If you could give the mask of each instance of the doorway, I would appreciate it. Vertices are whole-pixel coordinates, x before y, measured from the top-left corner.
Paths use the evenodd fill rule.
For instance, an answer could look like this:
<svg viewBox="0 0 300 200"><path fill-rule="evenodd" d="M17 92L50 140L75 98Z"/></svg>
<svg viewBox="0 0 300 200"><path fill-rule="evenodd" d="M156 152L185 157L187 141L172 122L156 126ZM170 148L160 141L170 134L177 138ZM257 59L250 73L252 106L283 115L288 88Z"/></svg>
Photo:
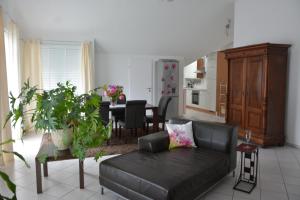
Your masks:
<svg viewBox="0 0 300 200"><path fill-rule="evenodd" d="M129 71L128 78L129 76L129 98L133 100L146 100L148 104L153 104L152 98L153 94L152 81L153 77L152 72L153 72L151 59L142 57L136 57L132 59L131 58L131 63L130 63L128 71Z"/></svg>

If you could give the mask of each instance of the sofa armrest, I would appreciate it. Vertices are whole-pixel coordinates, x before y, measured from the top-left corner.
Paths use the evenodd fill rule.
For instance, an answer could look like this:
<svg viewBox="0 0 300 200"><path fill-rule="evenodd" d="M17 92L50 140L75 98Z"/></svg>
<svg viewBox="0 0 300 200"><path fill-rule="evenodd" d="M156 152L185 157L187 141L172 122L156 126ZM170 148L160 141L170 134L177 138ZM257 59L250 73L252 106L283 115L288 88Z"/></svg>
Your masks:
<svg viewBox="0 0 300 200"><path fill-rule="evenodd" d="M145 151L155 153L168 150L169 146L169 137L167 132L165 132L161 131L163 132L159 132L148 135L138 138L138 149L141 151Z"/></svg>
<svg viewBox="0 0 300 200"><path fill-rule="evenodd" d="M230 171L233 171L236 167L237 158L237 154L236 150L238 138L238 128L236 127L234 127L232 133L231 137L230 154Z"/></svg>

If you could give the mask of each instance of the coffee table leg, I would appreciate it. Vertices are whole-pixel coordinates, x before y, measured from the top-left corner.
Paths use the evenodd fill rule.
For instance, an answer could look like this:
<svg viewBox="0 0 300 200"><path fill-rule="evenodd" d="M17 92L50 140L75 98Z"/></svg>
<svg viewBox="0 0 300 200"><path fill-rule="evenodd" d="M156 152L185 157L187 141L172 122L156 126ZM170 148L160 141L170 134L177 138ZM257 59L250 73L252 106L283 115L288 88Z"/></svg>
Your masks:
<svg viewBox="0 0 300 200"><path fill-rule="evenodd" d="M79 173L80 185L80 189L84 189L84 162L80 160L79 161Z"/></svg>
<svg viewBox="0 0 300 200"><path fill-rule="evenodd" d="M37 193L42 193L42 181L41 168L41 164L36 157L35 161L36 169L36 181L37 189Z"/></svg>
<svg viewBox="0 0 300 200"><path fill-rule="evenodd" d="M44 177L48 177L48 166L46 161L43 165Z"/></svg>

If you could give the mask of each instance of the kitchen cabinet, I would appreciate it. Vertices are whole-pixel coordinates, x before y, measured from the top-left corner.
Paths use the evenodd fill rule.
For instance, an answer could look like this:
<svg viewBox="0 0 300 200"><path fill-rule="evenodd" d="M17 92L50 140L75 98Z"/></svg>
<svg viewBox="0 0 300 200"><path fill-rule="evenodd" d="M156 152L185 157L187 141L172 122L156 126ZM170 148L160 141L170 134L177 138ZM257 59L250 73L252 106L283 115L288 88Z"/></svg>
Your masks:
<svg viewBox="0 0 300 200"><path fill-rule="evenodd" d="M199 106L202 108L207 109L207 91L200 91L199 98Z"/></svg>
<svg viewBox="0 0 300 200"><path fill-rule="evenodd" d="M196 77L200 79L203 78L204 78L205 72L205 60L202 58L198 59L197 62L196 73L197 71L196 76Z"/></svg>
<svg viewBox="0 0 300 200"><path fill-rule="evenodd" d="M194 62L189 65L185 67L184 68L184 78L187 79L195 79L197 78L197 74L195 73L197 69L197 63L196 61Z"/></svg>
<svg viewBox="0 0 300 200"><path fill-rule="evenodd" d="M186 105L191 105L192 103L192 90L190 89L186 89Z"/></svg>
<svg viewBox="0 0 300 200"><path fill-rule="evenodd" d="M199 79L204 78L205 70L205 62L203 58L199 59L189 65L185 67L184 68L184 78L187 79Z"/></svg>

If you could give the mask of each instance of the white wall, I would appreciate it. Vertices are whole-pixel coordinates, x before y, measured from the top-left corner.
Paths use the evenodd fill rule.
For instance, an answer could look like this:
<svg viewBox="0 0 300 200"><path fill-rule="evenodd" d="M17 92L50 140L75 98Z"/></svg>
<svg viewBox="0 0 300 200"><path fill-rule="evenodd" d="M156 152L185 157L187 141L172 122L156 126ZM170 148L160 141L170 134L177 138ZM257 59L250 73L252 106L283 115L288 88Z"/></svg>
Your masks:
<svg viewBox="0 0 300 200"><path fill-rule="evenodd" d="M289 52L288 87L287 89L286 120L286 135L287 143L300 146L300 107L299 103L300 97L300 85L299 81L300 73L300 0L238 0L235 2L234 47L264 42L281 43L286 43L292 45Z"/></svg>
<svg viewBox="0 0 300 200"><path fill-rule="evenodd" d="M105 84L118 84L123 86L125 94L129 94L129 68L132 62L142 59L144 62L148 60L150 66L154 66L155 61L161 59L175 59L179 61L180 68L179 75L179 87L182 88L183 82L183 67L187 63L183 57L169 56L144 55L115 54L106 54L96 51L95 59L95 72L96 70L95 78L96 86L101 86ZM183 91L179 89L179 114L182 114L183 110ZM155 80L153 78L153 85ZM153 76L150 73L149 76ZM154 88L154 85L151 87Z"/></svg>
<svg viewBox="0 0 300 200"><path fill-rule="evenodd" d="M11 1L0 0L0 6L2 7L2 11L3 15L4 26L8 26L7 25L10 20L14 20L15 22L15 13L13 9L13 2Z"/></svg>

